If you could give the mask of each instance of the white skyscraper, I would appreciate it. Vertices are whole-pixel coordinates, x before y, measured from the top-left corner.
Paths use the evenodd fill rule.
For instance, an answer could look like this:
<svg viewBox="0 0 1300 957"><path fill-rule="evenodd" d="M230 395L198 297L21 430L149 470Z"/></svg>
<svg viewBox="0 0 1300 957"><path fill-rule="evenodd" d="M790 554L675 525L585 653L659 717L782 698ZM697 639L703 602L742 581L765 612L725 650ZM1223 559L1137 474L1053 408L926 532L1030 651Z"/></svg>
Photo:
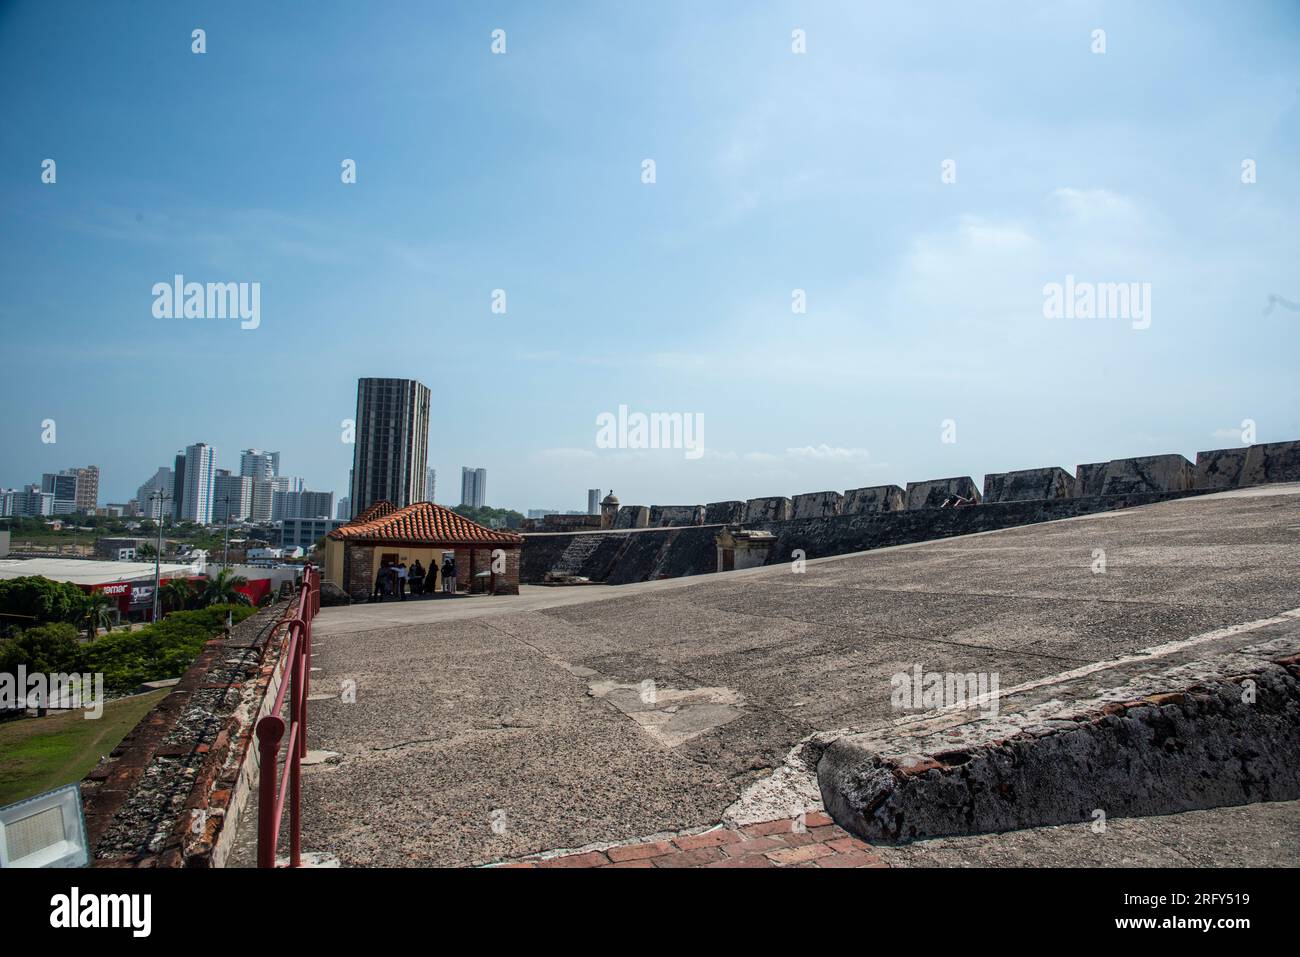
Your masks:
<svg viewBox="0 0 1300 957"><path fill-rule="evenodd" d="M480 507L485 504L486 496L486 469L478 468L462 467L462 482L461 505Z"/></svg>
<svg viewBox="0 0 1300 957"><path fill-rule="evenodd" d="M203 524L210 524L213 520L213 507L215 470L215 449L205 443L197 443L185 449L184 496L178 518Z"/></svg>
<svg viewBox="0 0 1300 957"><path fill-rule="evenodd" d="M279 475L280 463L280 452L268 452L258 449L242 450L239 475L256 479L269 479Z"/></svg>

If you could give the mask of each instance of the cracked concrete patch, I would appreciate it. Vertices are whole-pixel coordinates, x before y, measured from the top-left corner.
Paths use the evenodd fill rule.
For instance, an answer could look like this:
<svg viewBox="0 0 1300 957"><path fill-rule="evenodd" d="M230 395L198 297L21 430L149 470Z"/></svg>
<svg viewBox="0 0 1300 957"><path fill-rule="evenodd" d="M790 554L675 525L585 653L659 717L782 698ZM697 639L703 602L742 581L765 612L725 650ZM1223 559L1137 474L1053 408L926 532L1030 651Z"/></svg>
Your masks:
<svg viewBox="0 0 1300 957"><path fill-rule="evenodd" d="M784 818L796 818L800 815L824 809L816 773L816 761L804 740L791 750L782 764L744 789L740 796L723 814L723 823L728 827L737 827Z"/></svg>
<svg viewBox="0 0 1300 957"><path fill-rule="evenodd" d="M324 764L336 764L342 761L342 755L338 752L326 750L308 750L306 754L301 760L302 766L306 767Z"/></svg>
<svg viewBox="0 0 1300 957"><path fill-rule="evenodd" d="M636 722L653 738L665 746L671 748L732 722L744 714L744 697L736 690L723 687L707 687L691 689L676 689L647 682L635 683L621 683L602 677L588 682L588 695L608 702Z"/></svg>

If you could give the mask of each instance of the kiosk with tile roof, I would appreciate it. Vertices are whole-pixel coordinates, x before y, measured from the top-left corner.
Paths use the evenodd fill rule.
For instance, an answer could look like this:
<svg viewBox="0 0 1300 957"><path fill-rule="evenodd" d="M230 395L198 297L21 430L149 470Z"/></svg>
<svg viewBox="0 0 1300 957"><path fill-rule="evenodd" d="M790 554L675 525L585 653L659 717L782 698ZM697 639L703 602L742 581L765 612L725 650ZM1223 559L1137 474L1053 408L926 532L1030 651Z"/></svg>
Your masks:
<svg viewBox="0 0 1300 957"><path fill-rule="evenodd" d="M377 573L385 562L403 562L409 567L418 559L425 568L440 566L445 553L454 553L457 569L457 590L461 592L481 591L496 594L518 594L520 555L524 539L517 533L484 527L447 508L425 501L399 509L387 500L373 504L351 522L328 533L326 544L324 577L344 589L355 600L365 600L371 593Z"/></svg>

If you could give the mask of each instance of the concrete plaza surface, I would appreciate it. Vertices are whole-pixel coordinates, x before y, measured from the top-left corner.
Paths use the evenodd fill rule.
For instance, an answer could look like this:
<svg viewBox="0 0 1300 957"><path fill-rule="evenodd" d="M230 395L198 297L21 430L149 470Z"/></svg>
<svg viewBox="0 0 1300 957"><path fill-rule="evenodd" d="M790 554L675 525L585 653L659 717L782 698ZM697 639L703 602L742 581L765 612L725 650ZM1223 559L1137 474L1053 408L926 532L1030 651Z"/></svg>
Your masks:
<svg viewBox="0 0 1300 957"><path fill-rule="evenodd" d="M479 865L562 849L581 849L783 817L819 806L811 772L786 761L800 742L817 732L847 732L894 723L889 676L920 665L927 671L996 672L1004 688L1300 607L1300 485L1229 492L1058 522L813 561L799 574L788 565L620 587L524 588L520 597L414 601L323 609L317 621L309 743L335 755L304 772L304 850L332 855L344 865ZM1031 863L1046 838L1019 833L928 842L880 853L891 863ZM1244 816L1296 830L1297 805L1293 802ZM1224 819L1192 814L1163 818L1165 829ZM1120 842L1110 842L1114 855L1094 862L1123 863Z"/></svg>

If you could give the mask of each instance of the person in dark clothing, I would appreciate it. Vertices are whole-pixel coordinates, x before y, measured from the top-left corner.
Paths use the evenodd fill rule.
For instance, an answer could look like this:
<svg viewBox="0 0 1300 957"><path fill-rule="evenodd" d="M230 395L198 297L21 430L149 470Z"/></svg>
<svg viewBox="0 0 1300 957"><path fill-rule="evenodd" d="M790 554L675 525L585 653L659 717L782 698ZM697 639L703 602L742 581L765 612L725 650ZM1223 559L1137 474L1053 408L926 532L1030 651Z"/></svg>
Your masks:
<svg viewBox="0 0 1300 957"><path fill-rule="evenodd" d="M379 570L376 577L374 589L371 596L371 600L382 602L387 589L387 581L389 566L385 563Z"/></svg>
<svg viewBox="0 0 1300 957"><path fill-rule="evenodd" d="M453 555L449 555L444 558L442 569L444 593L454 596L456 591L456 563Z"/></svg>
<svg viewBox="0 0 1300 957"><path fill-rule="evenodd" d="M418 596L422 594L424 585L425 571L418 557L412 564L409 573L409 585L412 596Z"/></svg>
<svg viewBox="0 0 1300 957"><path fill-rule="evenodd" d="M430 566L428 570L424 589L426 594L435 595L437 591L437 585L438 567L431 557Z"/></svg>

